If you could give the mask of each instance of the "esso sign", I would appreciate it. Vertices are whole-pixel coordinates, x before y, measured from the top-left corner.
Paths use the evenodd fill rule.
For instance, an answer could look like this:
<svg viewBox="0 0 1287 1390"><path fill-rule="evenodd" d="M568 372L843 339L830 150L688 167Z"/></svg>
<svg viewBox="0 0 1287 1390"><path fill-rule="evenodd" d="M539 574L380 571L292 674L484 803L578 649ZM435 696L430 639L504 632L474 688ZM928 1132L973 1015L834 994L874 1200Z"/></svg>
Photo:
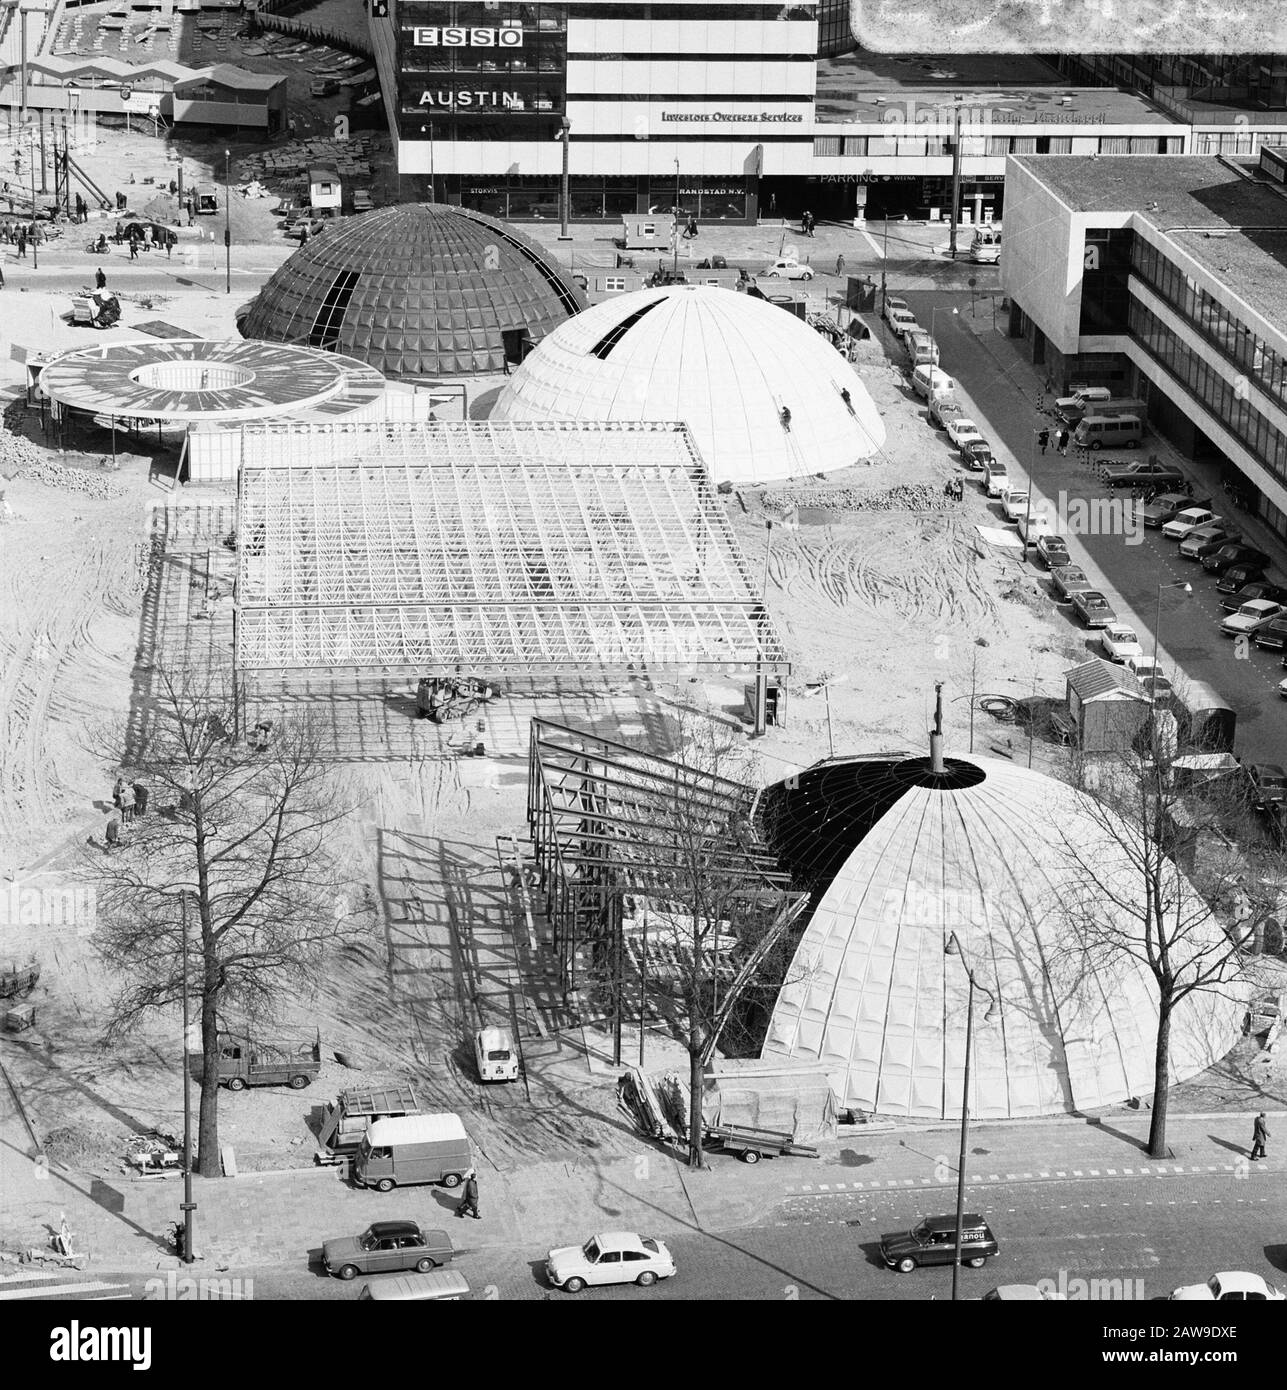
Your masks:
<svg viewBox="0 0 1287 1390"><path fill-rule="evenodd" d="M416 46L469 47L521 47L523 43L523 29L519 26L508 26L496 29L490 28L448 27L431 26L413 28L413 41Z"/></svg>

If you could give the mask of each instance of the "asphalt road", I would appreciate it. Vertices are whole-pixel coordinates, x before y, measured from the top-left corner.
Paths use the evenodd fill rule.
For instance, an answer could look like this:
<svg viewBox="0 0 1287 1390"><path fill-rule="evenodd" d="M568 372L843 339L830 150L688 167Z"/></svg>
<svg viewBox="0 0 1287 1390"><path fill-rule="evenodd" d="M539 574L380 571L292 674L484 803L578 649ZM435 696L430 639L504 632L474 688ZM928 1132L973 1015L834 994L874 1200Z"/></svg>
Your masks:
<svg viewBox="0 0 1287 1390"><path fill-rule="evenodd" d="M1177 545L1148 530L1140 544L1130 544L1120 529L1087 529L1068 537L1074 560L1088 559L1091 578L1102 576L1120 617L1133 623L1147 652L1153 643L1159 584L1192 583L1191 596L1177 588L1163 590L1159 642L1164 670L1176 663L1189 679L1209 682L1238 713L1236 752L1250 762L1287 762L1287 705L1277 693L1277 684L1286 674L1277 655L1231 642L1217 630L1222 612L1213 580L1197 563L1179 558ZM923 325L934 319L944 367L974 403L982 431L1012 454L1043 497L1054 503L1063 492L1068 500L1109 497L1089 470L1052 450L1040 457L1035 442L1037 430L1051 422L1037 412L1032 371L1016 361L1012 350L1001 338L976 337L951 310L969 313L969 295L913 293L905 295ZM1066 607L1060 608L1071 637L1083 636L1089 652L1098 645ZM1287 574L1287 558L1281 545L1269 544L1278 575ZM926 435L947 453L946 437L925 423ZM1124 461L1149 455L1147 441L1144 449L1120 455ZM1197 484L1198 474L1186 460L1179 460Z"/></svg>

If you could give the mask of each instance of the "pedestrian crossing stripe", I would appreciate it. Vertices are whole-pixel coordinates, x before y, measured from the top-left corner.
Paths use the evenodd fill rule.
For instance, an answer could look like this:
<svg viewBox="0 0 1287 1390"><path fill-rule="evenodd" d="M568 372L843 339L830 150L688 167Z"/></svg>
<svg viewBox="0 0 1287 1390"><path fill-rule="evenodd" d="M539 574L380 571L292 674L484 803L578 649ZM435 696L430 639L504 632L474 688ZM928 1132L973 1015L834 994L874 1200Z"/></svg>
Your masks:
<svg viewBox="0 0 1287 1390"><path fill-rule="evenodd" d="M126 1299L130 1297L129 1286L124 1284L110 1284L94 1281L77 1284L45 1284L30 1288L0 1290L0 1300L6 1301L27 1300L41 1298L53 1299L75 1297L80 1298L90 1295L101 1295L102 1299Z"/></svg>

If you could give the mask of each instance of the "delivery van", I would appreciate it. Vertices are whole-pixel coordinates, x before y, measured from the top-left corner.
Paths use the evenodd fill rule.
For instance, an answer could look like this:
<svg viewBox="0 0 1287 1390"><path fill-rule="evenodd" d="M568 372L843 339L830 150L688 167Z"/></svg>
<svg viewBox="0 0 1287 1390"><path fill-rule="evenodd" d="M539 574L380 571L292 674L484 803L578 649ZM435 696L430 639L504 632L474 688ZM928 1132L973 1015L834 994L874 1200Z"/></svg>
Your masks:
<svg viewBox="0 0 1287 1390"><path fill-rule="evenodd" d="M1130 449L1139 447L1143 439L1143 421L1139 416L1129 415L1114 417L1087 415L1077 424L1072 437L1074 445L1096 451L1105 448L1123 448Z"/></svg>
<svg viewBox="0 0 1287 1390"><path fill-rule="evenodd" d="M519 1080L519 1059L510 1035L504 1030L497 1028L484 1028L475 1034L475 1055L480 1080L484 1082L495 1081L507 1082Z"/></svg>
<svg viewBox="0 0 1287 1390"><path fill-rule="evenodd" d="M354 1161L353 1176L359 1186L374 1187L383 1192L402 1186L440 1182L450 1188L455 1188L474 1167L474 1160L468 1135L459 1117L451 1112L380 1119L372 1123L360 1142Z"/></svg>
<svg viewBox="0 0 1287 1390"><path fill-rule="evenodd" d="M459 1301L469 1298L470 1287L465 1277L455 1270L439 1270L424 1274L411 1274L365 1284L359 1295L359 1301Z"/></svg>

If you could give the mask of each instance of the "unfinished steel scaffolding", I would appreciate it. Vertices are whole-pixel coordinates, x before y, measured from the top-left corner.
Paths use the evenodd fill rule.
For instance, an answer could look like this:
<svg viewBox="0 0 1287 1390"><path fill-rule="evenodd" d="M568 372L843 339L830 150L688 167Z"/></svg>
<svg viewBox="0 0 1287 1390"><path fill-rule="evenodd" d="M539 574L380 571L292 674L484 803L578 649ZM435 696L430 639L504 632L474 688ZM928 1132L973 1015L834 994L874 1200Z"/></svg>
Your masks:
<svg viewBox="0 0 1287 1390"><path fill-rule="evenodd" d="M678 424L416 422L322 426L268 425L245 428L239 489L236 665L243 682L274 674L432 676L464 670L473 675L531 678L750 670L763 679L790 669L722 506L686 429Z"/></svg>
<svg viewBox="0 0 1287 1390"><path fill-rule="evenodd" d="M541 719L531 721L527 814L536 874L552 930L552 943L564 991L576 991L585 972L610 982L619 1061L624 964L627 953L640 971L641 1017L646 1001L648 978L648 912L673 922L712 906L729 918L667 933L669 948L692 938L688 967L719 991L744 974L752 974L808 903L808 894L797 891L756 829L757 790L725 777L644 750ZM628 917L634 919L643 950L630 950Z"/></svg>

